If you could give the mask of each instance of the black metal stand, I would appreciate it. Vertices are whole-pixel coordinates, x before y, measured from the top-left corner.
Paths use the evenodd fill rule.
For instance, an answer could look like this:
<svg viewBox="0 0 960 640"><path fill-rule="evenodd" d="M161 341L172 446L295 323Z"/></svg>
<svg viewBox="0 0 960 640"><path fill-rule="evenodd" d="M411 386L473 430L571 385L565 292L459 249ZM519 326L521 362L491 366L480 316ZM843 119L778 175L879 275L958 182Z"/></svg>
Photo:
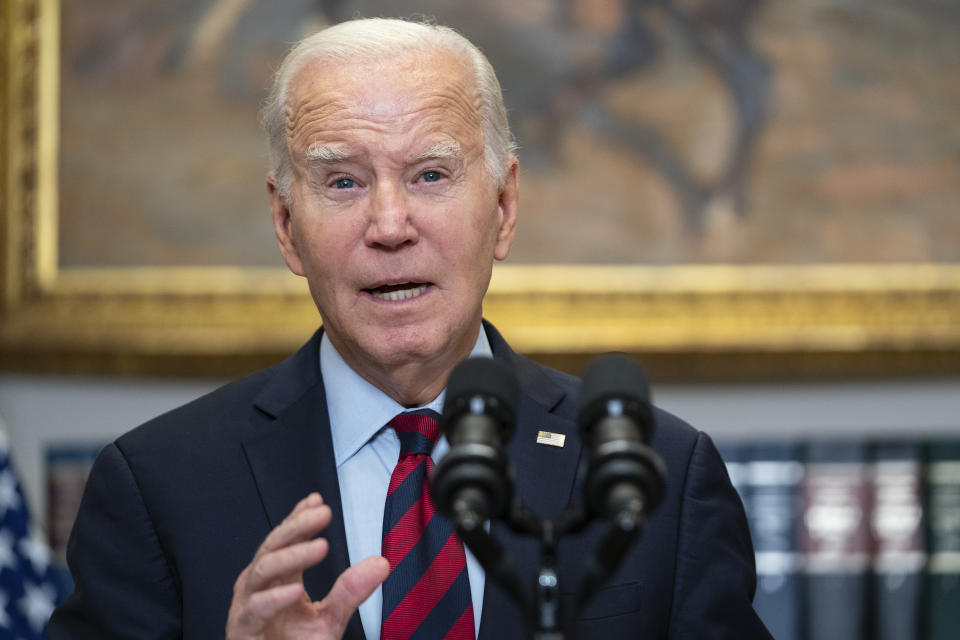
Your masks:
<svg viewBox="0 0 960 640"><path fill-rule="evenodd" d="M560 593L560 577L557 570L559 540L564 535L581 531L591 520L585 509L579 504L571 506L556 521L544 520L522 505L514 504L504 521L516 533L538 538L540 542L540 566L534 586L533 599L526 593L519 578L511 569L511 563L499 542L485 530L479 518L469 511L460 511L454 521L458 534L483 567L488 577L504 589L523 609L535 640L565 640ZM598 547L589 556L580 586L580 596L576 604L578 610L582 610L601 586L609 579L640 535L643 515L642 505L638 504L616 515Z"/></svg>
<svg viewBox="0 0 960 640"><path fill-rule="evenodd" d="M646 374L638 363L621 354L598 359L585 370L579 400L578 429L589 457L581 475L583 500L568 507L556 521L542 519L513 498L512 477L504 448L512 434L519 386L509 368L490 359L468 359L450 374L444 411L444 431L452 447L438 464L430 485L438 508L453 521L462 540L485 569L487 577L503 588L523 609L531 634L537 640L561 640L565 639L558 557L559 540L567 534L580 532L593 519L609 521L610 528L586 560L575 608L582 610L598 590L610 578L640 535L645 511L654 508L663 494L666 471L660 457L648 446L654 426ZM514 532L540 540L540 567L535 580L532 598L524 589L502 547L483 527L486 519L501 520Z"/></svg>

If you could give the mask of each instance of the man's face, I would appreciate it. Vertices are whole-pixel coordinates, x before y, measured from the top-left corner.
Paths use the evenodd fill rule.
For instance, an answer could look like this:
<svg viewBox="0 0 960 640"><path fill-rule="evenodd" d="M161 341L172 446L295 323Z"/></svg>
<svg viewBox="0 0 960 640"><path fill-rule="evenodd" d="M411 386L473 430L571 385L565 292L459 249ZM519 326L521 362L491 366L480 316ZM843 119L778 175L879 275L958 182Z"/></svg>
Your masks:
<svg viewBox="0 0 960 640"><path fill-rule="evenodd" d="M419 53L375 65L308 65L295 76L288 101L287 135L293 170L291 197L286 206L271 187L273 217L283 255L292 272L306 276L329 338L348 362L363 375L367 366L389 368L468 355L480 326L481 302L489 281L493 259L505 259L514 235L517 197L515 161L511 161L505 186L499 189L486 169L475 87L461 61L449 53Z"/></svg>

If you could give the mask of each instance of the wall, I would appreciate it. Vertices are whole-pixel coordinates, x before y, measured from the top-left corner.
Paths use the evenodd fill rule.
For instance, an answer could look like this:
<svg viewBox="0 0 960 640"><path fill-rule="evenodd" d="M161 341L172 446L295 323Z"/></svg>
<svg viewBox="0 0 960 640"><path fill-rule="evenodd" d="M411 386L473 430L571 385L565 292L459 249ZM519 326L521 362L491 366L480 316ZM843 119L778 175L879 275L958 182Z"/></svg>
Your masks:
<svg viewBox="0 0 960 640"><path fill-rule="evenodd" d="M721 441L748 438L801 438L835 436L856 436L880 438L950 435L960 438L960 378L949 379L830 384L670 385L654 387L655 403L681 416ZM45 514L43 464L46 445L56 441L108 441L135 425L217 387L220 382L208 380L167 380L7 375L0 376L0 423L5 423L14 459L36 518L41 522Z"/></svg>

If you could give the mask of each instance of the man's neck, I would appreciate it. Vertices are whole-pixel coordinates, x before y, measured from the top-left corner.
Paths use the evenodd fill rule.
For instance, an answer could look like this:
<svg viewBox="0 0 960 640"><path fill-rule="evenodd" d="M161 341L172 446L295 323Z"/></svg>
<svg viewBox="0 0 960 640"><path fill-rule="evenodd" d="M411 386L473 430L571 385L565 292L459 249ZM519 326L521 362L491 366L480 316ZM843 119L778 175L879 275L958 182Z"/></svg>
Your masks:
<svg viewBox="0 0 960 640"><path fill-rule="evenodd" d="M444 389L449 376L455 366L470 356L476 345L481 326L476 333L470 332L432 358L416 358L396 363L386 363L370 360L343 348L333 336L329 336L333 345L346 363L360 376L402 406L409 408L420 407L434 400Z"/></svg>

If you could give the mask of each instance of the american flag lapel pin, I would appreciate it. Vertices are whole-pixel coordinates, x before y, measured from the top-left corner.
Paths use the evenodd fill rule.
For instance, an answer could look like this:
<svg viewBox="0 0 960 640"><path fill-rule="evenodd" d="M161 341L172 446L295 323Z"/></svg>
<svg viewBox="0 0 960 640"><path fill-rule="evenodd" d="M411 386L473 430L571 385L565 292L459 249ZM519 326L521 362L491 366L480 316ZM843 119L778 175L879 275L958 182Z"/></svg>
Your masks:
<svg viewBox="0 0 960 640"><path fill-rule="evenodd" d="M539 444L562 448L565 443L565 434L549 432L547 431L539 430L537 433L537 437L536 442Z"/></svg>

